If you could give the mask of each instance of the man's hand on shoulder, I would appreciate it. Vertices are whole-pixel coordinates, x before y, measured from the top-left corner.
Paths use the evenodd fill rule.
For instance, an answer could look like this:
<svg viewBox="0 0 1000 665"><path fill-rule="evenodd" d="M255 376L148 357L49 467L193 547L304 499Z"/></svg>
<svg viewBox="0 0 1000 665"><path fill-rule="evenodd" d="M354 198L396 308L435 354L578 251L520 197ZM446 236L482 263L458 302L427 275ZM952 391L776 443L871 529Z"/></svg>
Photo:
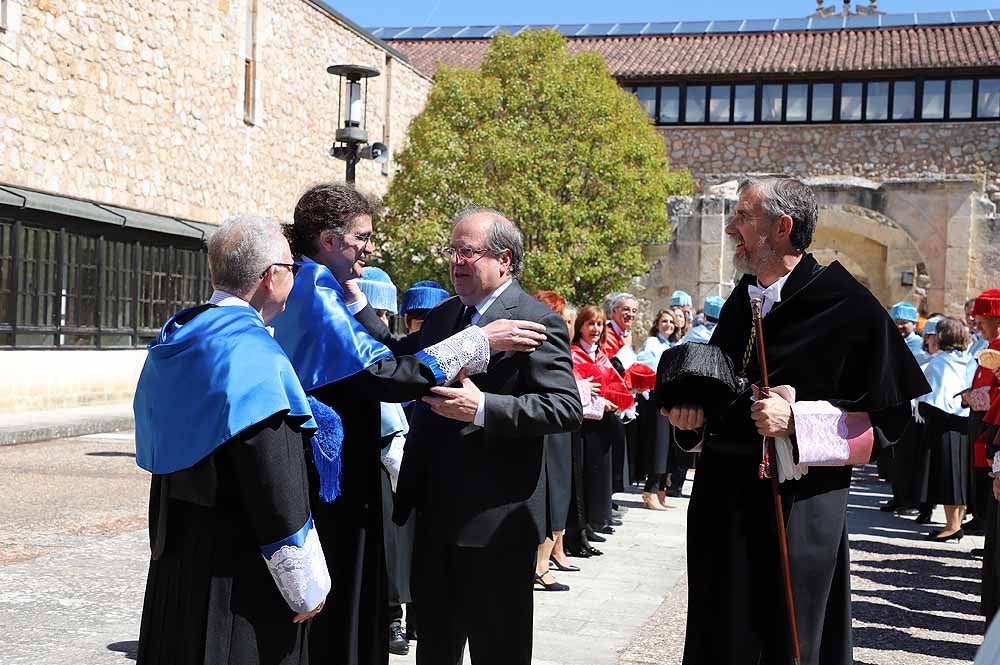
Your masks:
<svg viewBox="0 0 1000 665"><path fill-rule="evenodd" d="M508 319L498 319L481 328L488 338L491 352L513 351L518 352L532 352L547 339L544 325L532 321Z"/></svg>

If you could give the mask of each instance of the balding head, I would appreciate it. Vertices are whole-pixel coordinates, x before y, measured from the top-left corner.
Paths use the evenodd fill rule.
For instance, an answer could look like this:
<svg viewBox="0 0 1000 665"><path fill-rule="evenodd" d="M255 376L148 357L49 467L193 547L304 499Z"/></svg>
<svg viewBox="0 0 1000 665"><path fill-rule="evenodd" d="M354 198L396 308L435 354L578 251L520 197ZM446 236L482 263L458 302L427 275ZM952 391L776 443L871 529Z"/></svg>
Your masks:
<svg viewBox="0 0 1000 665"><path fill-rule="evenodd" d="M274 263L291 263L292 259L288 243L277 222L259 217L239 216L222 223L208 240L208 258L213 287L244 298L256 289L264 272Z"/></svg>

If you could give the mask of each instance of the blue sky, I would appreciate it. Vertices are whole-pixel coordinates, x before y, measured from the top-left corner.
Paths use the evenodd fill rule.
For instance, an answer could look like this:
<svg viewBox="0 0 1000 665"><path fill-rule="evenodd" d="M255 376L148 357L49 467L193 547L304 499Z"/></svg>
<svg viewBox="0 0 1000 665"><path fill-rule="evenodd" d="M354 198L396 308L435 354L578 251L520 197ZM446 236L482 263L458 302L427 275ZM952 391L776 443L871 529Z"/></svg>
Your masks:
<svg viewBox="0 0 1000 665"><path fill-rule="evenodd" d="M510 0L483 2L464 0L327 0L333 7L362 26L479 25L549 23L571 23L755 18L786 18L806 16L815 9L815 0L774 0L764 3L729 0L717 0L713 2L681 2L677 0L620 0L613 2L602 0ZM1000 9L1000 0L979 1L975 0L878 0L881 11L893 13L975 9ZM835 0L827 0L828 5Z"/></svg>

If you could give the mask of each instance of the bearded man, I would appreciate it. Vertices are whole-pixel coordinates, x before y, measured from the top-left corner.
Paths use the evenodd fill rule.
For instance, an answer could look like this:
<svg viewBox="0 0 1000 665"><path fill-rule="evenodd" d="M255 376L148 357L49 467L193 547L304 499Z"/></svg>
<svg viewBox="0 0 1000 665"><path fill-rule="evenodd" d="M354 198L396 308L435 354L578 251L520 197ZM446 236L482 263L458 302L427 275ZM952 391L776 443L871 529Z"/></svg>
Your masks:
<svg viewBox="0 0 1000 665"><path fill-rule="evenodd" d="M749 387L705 425L704 404L677 405L667 412L682 447L702 449L688 516L689 611L683 665L737 665L786 664L792 661L780 569L775 515L769 481L760 478L764 436L777 439L781 488L803 665L848 665L852 664L849 557L846 512L852 462L869 460L873 444L883 447L897 440L910 415L909 400L929 391L923 375L883 306L837 262L824 268L807 252L818 217L814 193L799 180L768 178L742 181L735 213L724 230L734 245L733 263L743 276L722 309L710 343L720 348L750 385L762 380L754 345L751 299L760 299L770 381L771 397ZM833 446L838 455L822 455Z"/></svg>

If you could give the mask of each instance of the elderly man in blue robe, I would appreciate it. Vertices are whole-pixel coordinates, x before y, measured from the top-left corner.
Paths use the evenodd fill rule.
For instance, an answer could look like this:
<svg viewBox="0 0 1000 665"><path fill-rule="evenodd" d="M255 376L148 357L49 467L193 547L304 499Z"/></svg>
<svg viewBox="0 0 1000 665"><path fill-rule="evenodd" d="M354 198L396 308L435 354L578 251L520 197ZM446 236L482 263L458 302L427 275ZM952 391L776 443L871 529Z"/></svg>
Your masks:
<svg viewBox="0 0 1000 665"><path fill-rule="evenodd" d="M134 398L137 465L153 474L149 506L151 554L139 639L138 663L171 665L232 664L286 665L308 663L308 620L322 608L332 584L310 508L307 461L302 453L316 427L311 408L290 361L264 325L283 310L297 269L278 224L258 218L239 218L222 224L208 242L208 258L214 292L208 303L183 310L169 319L150 346Z"/></svg>

